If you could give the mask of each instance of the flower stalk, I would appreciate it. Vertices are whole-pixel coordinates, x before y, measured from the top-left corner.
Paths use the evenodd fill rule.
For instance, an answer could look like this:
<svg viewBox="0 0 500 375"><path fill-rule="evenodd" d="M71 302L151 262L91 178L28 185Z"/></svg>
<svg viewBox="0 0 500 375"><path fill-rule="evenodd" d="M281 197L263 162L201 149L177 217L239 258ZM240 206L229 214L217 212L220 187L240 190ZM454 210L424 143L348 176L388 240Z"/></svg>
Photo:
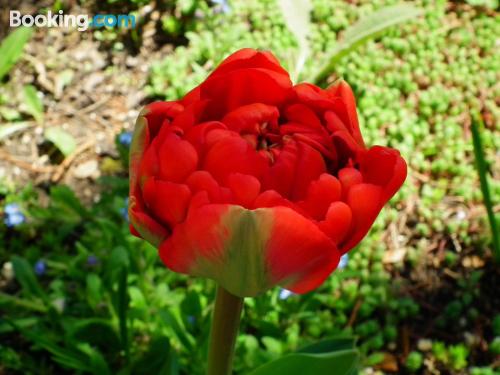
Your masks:
<svg viewBox="0 0 500 375"><path fill-rule="evenodd" d="M232 366L235 344L238 332L243 302L243 298L237 297L230 293L220 286L218 286L217 291L210 336L208 359L208 366L207 375L230 375L232 371Z"/></svg>

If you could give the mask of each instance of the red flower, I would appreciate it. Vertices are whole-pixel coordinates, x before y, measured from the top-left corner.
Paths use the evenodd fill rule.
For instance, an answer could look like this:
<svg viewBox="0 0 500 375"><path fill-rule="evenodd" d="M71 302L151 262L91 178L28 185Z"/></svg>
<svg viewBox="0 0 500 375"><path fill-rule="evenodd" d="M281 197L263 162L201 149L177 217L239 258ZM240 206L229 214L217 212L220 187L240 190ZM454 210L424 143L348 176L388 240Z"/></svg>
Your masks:
<svg viewBox="0 0 500 375"><path fill-rule="evenodd" d="M152 103L139 115L131 148L129 213L133 232L158 247L161 258L167 267L177 272L212 278L233 294L240 296L253 296L277 284L298 293L307 292L319 286L337 266L340 256L356 246L368 231L382 207L399 189L406 177L406 164L397 150L378 146L366 148L359 129L354 96L347 83L340 82L325 90L308 83L292 85L288 75L271 53L244 49L228 57L204 82L178 101Z"/></svg>

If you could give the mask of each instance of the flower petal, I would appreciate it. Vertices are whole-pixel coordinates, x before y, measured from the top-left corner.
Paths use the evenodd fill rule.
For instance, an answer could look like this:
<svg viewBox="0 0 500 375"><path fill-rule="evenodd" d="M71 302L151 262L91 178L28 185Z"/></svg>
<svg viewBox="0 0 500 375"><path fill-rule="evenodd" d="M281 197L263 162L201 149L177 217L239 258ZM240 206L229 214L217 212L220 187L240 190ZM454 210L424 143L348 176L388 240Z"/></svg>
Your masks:
<svg viewBox="0 0 500 375"><path fill-rule="evenodd" d="M260 103L277 106L281 105L285 100L288 94L288 90L291 86L291 82L288 76L278 73L274 71L257 68L242 69L235 70L223 75L218 75L208 79L200 86L202 99L213 99L207 109L206 120L217 120L223 117L227 113L241 106L253 103Z"/></svg>
<svg viewBox="0 0 500 375"><path fill-rule="evenodd" d="M226 185L226 178L232 173L239 173L251 175L259 178L263 173L267 166L267 162L265 158L259 154L252 148L248 142L238 136L233 136L224 138L215 143L207 153L204 162L203 169L207 170L220 184Z"/></svg>
<svg viewBox="0 0 500 375"><path fill-rule="evenodd" d="M361 240L368 232L384 204L382 195L383 191L381 187L373 184L362 183L352 186L349 190L347 198L347 203L351 209L353 222L351 230L345 242L341 244L340 249L343 254L348 251L358 244Z"/></svg>
<svg viewBox="0 0 500 375"><path fill-rule="evenodd" d="M147 120L148 125L150 133L152 138L157 135L165 120L170 121L183 111L184 107L180 104L174 101L166 102L162 101L158 101L147 105L141 113Z"/></svg>
<svg viewBox="0 0 500 375"><path fill-rule="evenodd" d="M335 244L341 243L345 238L348 233L351 226L352 220L352 213L350 207L345 203L340 201L332 202L329 207L326 215L325 220L319 223L319 227L330 237Z"/></svg>
<svg viewBox="0 0 500 375"><path fill-rule="evenodd" d="M147 180L143 188L143 197L146 205L156 217L171 228L178 223L183 221L186 215L191 196L191 192L187 185L182 184L178 184L166 181L161 181L152 177Z"/></svg>
<svg viewBox="0 0 500 375"><path fill-rule="evenodd" d="M237 108L225 115L222 121L230 129L239 133L243 131L248 132L253 132L260 124L267 123L277 124L277 122L279 115L279 111L276 107L260 103L254 103L246 105Z"/></svg>
<svg viewBox="0 0 500 375"><path fill-rule="evenodd" d="M172 132L164 137L164 139L158 150L159 168L159 177L163 180L174 182L182 182L196 169L198 161L198 156L195 148L187 141L180 139L180 137Z"/></svg>
<svg viewBox="0 0 500 375"><path fill-rule="evenodd" d="M291 209L284 207L277 207L272 209L273 224L267 244L267 263L271 273L271 283L277 283L283 287L296 293L306 293L319 286L330 274L336 267L340 258L340 254L333 242L311 221Z"/></svg>
<svg viewBox="0 0 500 375"><path fill-rule="evenodd" d="M140 208L139 202L136 197L130 197L129 210L129 215L130 223L140 235L144 239L157 248L169 234L168 230L147 214Z"/></svg>
<svg viewBox="0 0 500 375"><path fill-rule="evenodd" d="M210 78L223 75L238 69L259 68L267 69L282 74L287 77L289 76L287 71L281 67L279 61L275 58L273 54L267 51L258 51L254 49L244 48L235 52L226 58L215 70L209 77Z"/></svg>
<svg viewBox="0 0 500 375"><path fill-rule="evenodd" d="M331 203L337 201L341 198L341 185L337 178L324 172L316 181L311 182L305 199L301 206L315 219L319 221L323 219Z"/></svg>
<svg viewBox="0 0 500 375"><path fill-rule="evenodd" d="M360 169L365 182L383 186L385 191L384 194L385 199L390 199L397 191L400 188L406 177L407 169L405 161L402 158L397 150L379 146L374 146L361 156Z"/></svg>
<svg viewBox="0 0 500 375"><path fill-rule="evenodd" d="M360 131L356 108L356 100L351 88L347 82L343 80L340 80L326 90L338 97L342 100L340 101L335 101L335 112L349 128L349 131L358 144L364 147L364 142Z"/></svg>
<svg viewBox="0 0 500 375"><path fill-rule="evenodd" d="M172 235L160 245L160 255L165 264L174 271L212 278L231 293L241 297L257 295L279 283L296 292L303 293L317 287L337 265L340 255L333 243L317 226L289 208L279 207L268 209L247 210L239 206L225 205L205 205L190 213L186 221L176 226Z"/></svg>
<svg viewBox="0 0 500 375"><path fill-rule="evenodd" d="M234 199L234 203L242 206L246 208L250 208L257 197L260 191L261 185L258 179L253 176L243 174L239 173L234 173L229 175L227 181L227 185L230 189L232 191L232 195Z"/></svg>

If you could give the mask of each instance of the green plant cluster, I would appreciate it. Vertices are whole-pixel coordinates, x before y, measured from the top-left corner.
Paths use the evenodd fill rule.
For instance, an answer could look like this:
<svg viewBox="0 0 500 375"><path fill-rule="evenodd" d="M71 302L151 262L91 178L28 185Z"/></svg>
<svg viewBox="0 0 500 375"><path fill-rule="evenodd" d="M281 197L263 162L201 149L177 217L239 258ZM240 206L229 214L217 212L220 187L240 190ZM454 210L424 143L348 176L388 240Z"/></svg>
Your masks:
<svg viewBox="0 0 500 375"><path fill-rule="evenodd" d="M452 239L445 244L442 267L458 268L461 257L459 245L483 256L488 233L477 230L478 223L467 217L468 207L480 203L469 128L471 111L477 109L487 116L482 134L488 160L495 160L500 113L495 101L500 95L497 83L500 63L496 57L496 35L500 34L500 22L489 10L442 1L416 0L426 13L418 22L394 28L339 62L336 72L332 72L332 79L343 77L352 85L358 98L361 128L368 144L376 143L400 148L410 166L410 179L388 208L385 208L360 248L350 253L346 268L338 270L315 293L287 297L277 288L255 299L246 299L234 370L240 374L324 337L355 334L363 357L363 367L380 367L389 352L399 355L406 328L421 324L422 307L403 280L392 275L400 273L406 277L424 266L433 237ZM13 289L0 291L0 367L15 373L52 374L63 370L77 373L112 374L203 374L214 289L212 282L171 273L161 263L154 248L129 235L125 209L128 188L125 176L102 178L100 201L86 208L67 187L53 187L43 201L30 186L18 193L10 186L0 186L0 213L12 202L20 205L25 222L13 228L0 224L0 266L3 266L1 281ZM205 3L190 11L194 16L189 32L167 17L161 22L164 34L181 34L188 40L152 67L146 89L151 98L175 100L206 77L206 75L222 58L242 46L272 50L289 69L295 63L297 43L286 27L278 6L273 0L254 1L235 0L220 8ZM397 1L359 1L313 0L313 23L310 37L312 53L301 75L307 80L342 38L343 30L364 15ZM449 372L469 371L472 375L496 374L485 359L475 361L477 348L475 337L460 341L429 337L429 346L413 344L404 359L404 371L419 373L428 362ZM445 307L435 318L437 328L455 335L470 332L483 312L477 309L482 297L479 286L484 275L481 270L459 280ZM492 318L493 335L485 338L489 352L483 358L492 358L500 352L500 316ZM391 239L395 248L387 249L385 236L391 233L390 225L400 225L411 230ZM500 182L492 181L492 197L500 197ZM387 255L405 249L402 260L389 260ZM407 201L416 203L409 213L399 214ZM120 148L123 165L126 166L127 150ZM485 218L478 227L487 228Z"/></svg>

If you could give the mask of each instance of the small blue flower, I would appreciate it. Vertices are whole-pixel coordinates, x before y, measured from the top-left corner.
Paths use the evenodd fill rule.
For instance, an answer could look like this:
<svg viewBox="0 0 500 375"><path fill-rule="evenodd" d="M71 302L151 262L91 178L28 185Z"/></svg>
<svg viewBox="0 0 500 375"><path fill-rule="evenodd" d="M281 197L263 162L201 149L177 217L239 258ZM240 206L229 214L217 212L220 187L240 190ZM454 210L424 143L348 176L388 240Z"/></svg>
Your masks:
<svg viewBox="0 0 500 375"><path fill-rule="evenodd" d="M99 261L98 257L92 254L87 257L87 265L92 267L98 265Z"/></svg>
<svg viewBox="0 0 500 375"><path fill-rule="evenodd" d="M118 137L118 139L119 143L126 147L130 147L132 140L132 132L122 132Z"/></svg>
<svg viewBox="0 0 500 375"><path fill-rule="evenodd" d="M279 299L282 300L288 299L291 296L296 294L286 289L282 288L279 293Z"/></svg>
<svg viewBox="0 0 500 375"><path fill-rule="evenodd" d="M231 8L228 0L212 0L212 3L216 5L215 10L216 13L221 13L225 14L230 12L231 10Z"/></svg>
<svg viewBox="0 0 500 375"><path fill-rule="evenodd" d="M196 322L196 317L192 315L189 315L187 318L187 320L190 325L194 325Z"/></svg>
<svg viewBox="0 0 500 375"><path fill-rule="evenodd" d="M7 227L11 228L23 223L26 219L20 209L19 204L15 203L12 203L5 205L4 209L5 215L4 222Z"/></svg>
<svg viewBox="0 0 500 375"><path fill-rule="evenodd" d="M129 197L125 198L125 206L120 209L120 213L124 219L125 220L128 222L129 222L128 210L129 202Z"/></svg>
<svg viewBox="0 0 500 375"><path fill-rule="evenodd" d="M43 260L39 260L35 263L34 267L34 271L36 275L41 276L46 272L46 264Z"/></svg>
<svg viewBox="0 0 500 375"><path fill-rule="evenodd" d="M343 269L347 266L348 260L348 255L347 253L341 256L338 266L338 269Z"/></svg>

